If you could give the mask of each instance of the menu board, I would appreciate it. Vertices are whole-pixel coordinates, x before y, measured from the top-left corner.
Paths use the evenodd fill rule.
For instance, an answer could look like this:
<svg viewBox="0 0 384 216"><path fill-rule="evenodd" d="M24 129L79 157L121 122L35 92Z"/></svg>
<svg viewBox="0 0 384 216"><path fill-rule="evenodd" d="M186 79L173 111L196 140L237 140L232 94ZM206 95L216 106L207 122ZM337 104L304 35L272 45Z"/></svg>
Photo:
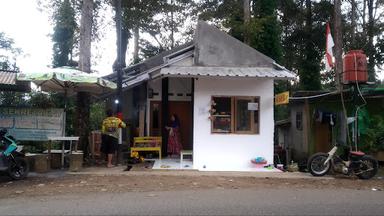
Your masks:
<svg viewBox="0 0 384 216"><path fill-rule="evenodd" d="M32 141L44 141L48 140L48 137L57 136L62 136L64 131L64 109L46 109L26 108L4 107L0 107L0 128L6 128L9 132L10 135L14 136L17 140Z"/></svg>

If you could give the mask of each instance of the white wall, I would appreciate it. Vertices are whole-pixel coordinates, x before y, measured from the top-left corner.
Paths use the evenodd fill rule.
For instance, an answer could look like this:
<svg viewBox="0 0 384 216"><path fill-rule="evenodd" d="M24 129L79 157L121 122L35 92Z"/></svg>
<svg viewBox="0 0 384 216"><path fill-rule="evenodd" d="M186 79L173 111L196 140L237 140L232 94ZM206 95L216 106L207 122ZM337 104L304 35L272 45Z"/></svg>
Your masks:
<svg viewBox="0 0 384 216"><path fill-rule="evenodd" d="M191 97L186 94L191 94L192 90L191 82L192 84L191 78L176 78L172 77L170 78L169 79L169 90L168 88L169 93L174 94L170 96L169 97L169 101L191 101ZM156 93L159 95L154 95L153 98L149 98L150 101L161 101L162 80L161 79L158 79L154 80L148 81L148 88L152 89L154 93ZM182 95L177 95L180 94Z"/></svg>
<svg viewBox="0 0 384 216"><path fill-rule="evenodd" d="M249 161L257 156L265 157L269 163L273 163L273 133L274 129L273 108L273 80L269 79L257 79L249 78L245 79L237 78L220 78L200 78L195 81L194 108L194 144L193 148L194 154L194 168L201 170L234 171L244 171L255 166ZM211 97L215 95L242 96L260 96L260 133L252 135L238 134L211 134L211 123L209 119L209 113Z"/></svg>

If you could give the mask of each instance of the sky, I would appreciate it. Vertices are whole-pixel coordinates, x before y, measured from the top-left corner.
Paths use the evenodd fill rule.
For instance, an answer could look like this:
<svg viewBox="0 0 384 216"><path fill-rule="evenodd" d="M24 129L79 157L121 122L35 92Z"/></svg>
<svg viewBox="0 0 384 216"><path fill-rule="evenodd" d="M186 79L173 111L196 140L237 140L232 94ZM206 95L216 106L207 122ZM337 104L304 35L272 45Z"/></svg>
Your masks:
<svg viewBox="0 0 384 216"><path fill-rule="evenodd" d="M23 49L23 55L17 58L17 64L22 72L32 72L45 69L50 66L52 61L52 43L50 35L53 31L53 27L49 20L49 14L38 10L37 4L36 0L0 0L0 32L5 32L6 36L14 39L16 47ZM92 43L92 70L97 72L101 75L106 75L112 73L112 65L116 57L116 33L114 24L112 20L113 15L113 11L111 10L102 12L106 14L106 18L99 29L101 36L99 41ZM379 79L384 80L384 70L379 74ZM132 52L132 47L129 47L128 52ZM129 60L130 56L128 53L127 57Z"/></svg>
<svg viewBox="0 0 384 216"><path fill-rule="evenodd" d="M50 35L53 33L53 27L49 20L49 14L43 11L39 11L36 0L0 0L0 32L4 32L8 38L12 38L15 42L14 46L22 49L23 54L17 58L17 64L22 72L32 72L44 69L51 66L52 58L52 43ZM112 65L116 57L116 33L112 20L112 16L109 16L110 20L105 20L101 27L102 36L100 40L92 44L92 69L102 75L112 73ZM112 14L112 11L105 11L104 13Z"/></svg>

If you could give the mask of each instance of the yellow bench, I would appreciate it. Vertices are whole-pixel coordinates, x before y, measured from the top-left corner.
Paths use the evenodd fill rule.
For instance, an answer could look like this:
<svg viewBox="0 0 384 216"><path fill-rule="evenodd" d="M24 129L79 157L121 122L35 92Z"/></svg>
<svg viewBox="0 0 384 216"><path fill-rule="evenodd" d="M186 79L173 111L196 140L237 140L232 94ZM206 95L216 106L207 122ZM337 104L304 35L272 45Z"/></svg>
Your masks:
<svg viewBox="0 0 384 216"><path fill-rule="evenodd" d="M161 149L162 137L135 137L134 140L133 145L131 148L131 155L132 153L132 152L149 151L157 151L159 154L159 159L161 159Z"/></svg>

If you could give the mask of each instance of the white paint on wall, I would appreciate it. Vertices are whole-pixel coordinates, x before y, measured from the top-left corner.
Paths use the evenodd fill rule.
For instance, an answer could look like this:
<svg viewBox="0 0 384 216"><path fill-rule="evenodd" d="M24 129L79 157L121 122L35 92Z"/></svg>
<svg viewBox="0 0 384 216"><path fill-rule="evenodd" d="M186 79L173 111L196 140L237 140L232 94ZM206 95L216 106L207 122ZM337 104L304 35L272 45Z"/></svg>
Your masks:
<svg viewBox="0 0 384 216"><path fill-rule="evenodd" d="M169 91L172 95L169 96L169 101L191 101L191 96L187 96L192 93L192 82L191 78L180 78L170 77L169 80ZM155 101L161 101L162 81L161 79L155 79L157 80L152 80L148 82L148 90L152 89L154 94L158 94L157 95L153 95L153 97L148 100ZM177 95L180 94L182 95Z"/></svg>
<svg viewBox="0 0 384 216"><path fill-rule="evenodd" d="M269 163L273 163L273 135L274 130L273 105L273 79L233 78L200 78L195 80L194 107L194 144L193 148L194 158L194 169L203 170L228 171L246 171L251 169L255 166L249 160L260 156L265 158ZM260 96L260 133L251 135L247 134L211 134L211 122L209 118L210 101L212 96Z"/></svg>

